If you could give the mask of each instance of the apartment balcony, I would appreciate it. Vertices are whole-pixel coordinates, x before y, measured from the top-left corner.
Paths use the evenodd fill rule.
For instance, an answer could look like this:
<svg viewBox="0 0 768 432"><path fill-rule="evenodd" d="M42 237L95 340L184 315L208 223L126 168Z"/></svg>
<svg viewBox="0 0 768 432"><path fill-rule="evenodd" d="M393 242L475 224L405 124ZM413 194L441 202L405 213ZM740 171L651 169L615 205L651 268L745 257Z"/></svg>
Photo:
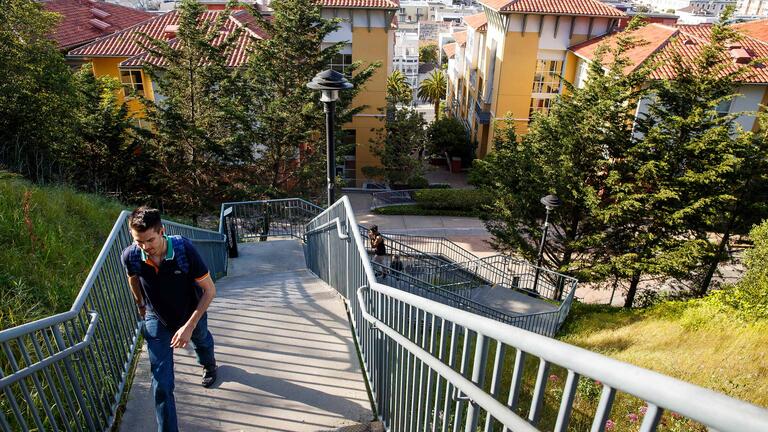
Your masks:
<svg viewBox="0 0 768 432"><path fill-rule="evenodd" d="M479 100L475 102L475 115L477 118L479 124L490 124L491 117L490 108L490 103L484 103Z"/></svg>

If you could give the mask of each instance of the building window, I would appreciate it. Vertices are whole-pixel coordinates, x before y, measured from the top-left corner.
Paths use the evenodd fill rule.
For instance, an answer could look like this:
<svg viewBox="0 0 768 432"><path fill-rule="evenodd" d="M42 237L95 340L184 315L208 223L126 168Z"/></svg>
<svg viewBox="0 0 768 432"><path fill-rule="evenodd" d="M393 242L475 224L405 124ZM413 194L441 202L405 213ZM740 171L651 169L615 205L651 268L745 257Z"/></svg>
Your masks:
<svg viewBox="0 0 768 432"><path fill-rule="evenodd" d="M560 80L558 75L560 74L562 67L562 61L554 60L538 60L533 83L532 93L538 93L555 94L559 93Z"/></svg>
<svg viewBox="0 0 768 432"><path fill-rule="evenodd" d="M139 70L129 70L120 72L121 82L123 86L125 96L128 97L135 95L144 96L144 86L142 78L142 72Z"/></svg>
<svg viewBox="0 0 768 432"><path fill-rule="evenodd" d="M329 66L330 68L346 75L351 75L346 71L352 64L352 54L344 54L338 53L334 55L334 56Z"/></svg>
<svg viewBox="0 0 768 432"><path fill-rule="evenodd" d="M535 97L531 99L529 114L529 118L532 118L536 113L547 114L549 110L555 99L551 97L547 97L539 98Z"/></svg>

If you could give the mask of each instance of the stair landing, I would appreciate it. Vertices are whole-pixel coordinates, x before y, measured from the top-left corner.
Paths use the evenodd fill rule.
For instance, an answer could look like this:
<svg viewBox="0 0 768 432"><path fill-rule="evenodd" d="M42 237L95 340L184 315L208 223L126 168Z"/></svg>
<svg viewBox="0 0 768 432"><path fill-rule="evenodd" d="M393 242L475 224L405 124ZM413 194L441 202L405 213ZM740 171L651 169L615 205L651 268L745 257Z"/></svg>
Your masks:
<svg viewBox="0 0 768 432"><path fill-rule="evenodd" d="M209 308L209 328L214 336L219 373L219 381L210 390L200 386L201 368L196 364L193 350L179 349L175 354L176 400L180 431L327 431L366 425L372 420L371 407L343 302L334 290L306 269L302 246L295 240L280 240L239 245L240 258L230 260L228 276L217 281L217 296ZM120 428L121 432L156 430L149 363L145 345L142 351L126 409Z"/></svg>

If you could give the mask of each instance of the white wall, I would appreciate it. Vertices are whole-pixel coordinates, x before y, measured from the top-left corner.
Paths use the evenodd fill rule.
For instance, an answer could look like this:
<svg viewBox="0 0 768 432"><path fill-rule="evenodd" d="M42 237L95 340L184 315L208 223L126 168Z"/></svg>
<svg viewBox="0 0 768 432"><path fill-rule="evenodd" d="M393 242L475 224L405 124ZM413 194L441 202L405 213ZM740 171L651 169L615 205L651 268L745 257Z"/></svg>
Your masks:
<svg viewBox="0 0 768 432"><path fill-rule="evenodd" d="M729 111L731 113L750 112L757 111L762 100L766 87L758 85L744 85L739 88L737 92L741 95L733 99ZM755 117L752 115L741 115L736 120L744 130L752 130L755 122Z"/></svg>

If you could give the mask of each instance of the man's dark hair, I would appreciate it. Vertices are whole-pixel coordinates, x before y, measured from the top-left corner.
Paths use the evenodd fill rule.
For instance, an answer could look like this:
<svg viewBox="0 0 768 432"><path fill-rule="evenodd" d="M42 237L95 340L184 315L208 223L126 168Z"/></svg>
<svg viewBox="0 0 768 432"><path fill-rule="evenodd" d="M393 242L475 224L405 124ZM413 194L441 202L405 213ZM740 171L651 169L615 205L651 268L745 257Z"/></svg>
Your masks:
<svg viewBox="0 0 768 432"><path fill-rule="evenodd" d="M154 229L158 231L162 228L161 216L159 210L146 206L142 206L137 208L129 215L128 219L129 227L139 232L144 232L150 229Z"/></svg>
<svg viewBox="0 0 768 432"><path fill-rule="evenodd" d="M374 232L378 232L378 227L377 225L373 225L370 227L370 231Z"/></svg>

